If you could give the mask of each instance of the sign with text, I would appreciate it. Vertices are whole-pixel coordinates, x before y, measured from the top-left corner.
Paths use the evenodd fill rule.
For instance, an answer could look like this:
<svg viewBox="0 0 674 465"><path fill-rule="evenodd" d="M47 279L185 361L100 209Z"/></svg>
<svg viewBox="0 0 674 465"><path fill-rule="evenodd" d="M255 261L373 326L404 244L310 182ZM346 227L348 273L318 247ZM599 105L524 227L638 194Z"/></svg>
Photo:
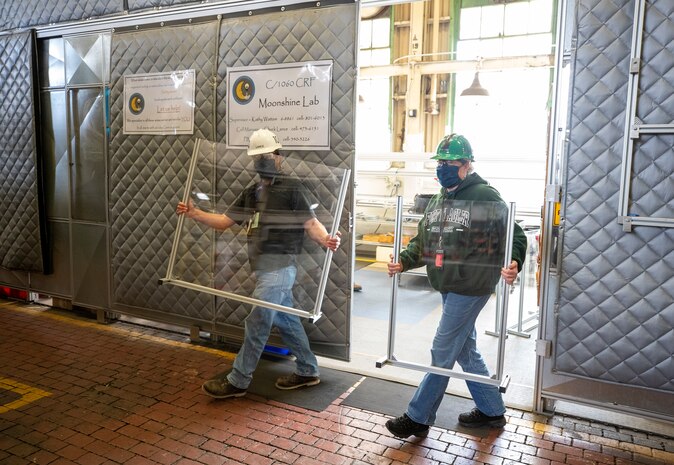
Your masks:
<svg viewBox="0 0 674 465"><path fill-rule="evenodd" d="M162 73L140 74L124 76L124 111L123 134L154 134L158 135L179 134L194 134L195 82L195 70L184 70Z"/></svg>
<svg viewBox="0 0 674 465"><path fill-rule="evenodd" d="M247 148L250 136L256 129L267 128L276 134L284 148L299 150L330 150L330 114L331 106L332 60L310 62L292 63L229 68L227 74L228 97L227 102L227 146L231 148Z"/></svg>

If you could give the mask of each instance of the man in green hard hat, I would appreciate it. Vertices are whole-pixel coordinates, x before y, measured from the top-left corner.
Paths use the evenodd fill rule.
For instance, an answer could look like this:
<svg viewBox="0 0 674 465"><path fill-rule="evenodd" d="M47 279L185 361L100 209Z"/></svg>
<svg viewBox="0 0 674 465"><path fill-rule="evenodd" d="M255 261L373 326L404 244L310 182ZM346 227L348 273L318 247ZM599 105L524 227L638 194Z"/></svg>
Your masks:
<svg viewBox="0 0 674 465"><path fill-rule="evenodd" d="M456 361L465 372L489 377L489 371L476 345L475 321L492 294L501 276L507 284L512 284L521 268L526 252L527 242L525 234L519 226L515 225L510 266L501 269L503 259L496 252L489 258L490 250L504 250L503 244L494 248L494 239L479 228L489 224L488 213L508 211L500 194L473 170L474 157L470 143L463 135L451 134L441 140L433 157L437 162L436 174L442 190L429 201L419 225L417 234L400 254L400 262L388 264L389 276L425 265L430 284L442 297L442 314L431 349L432 366L452 369ZM396 437L405 438L410 436L425 437L434 421L449 381L447 376L427 372L402 416L387 421L386 427ZM476 406L473 410L459 415L459 424L465 427L487 427L500 428L505 425L505 405L497 386L473 381L466 381Z"/></svg>

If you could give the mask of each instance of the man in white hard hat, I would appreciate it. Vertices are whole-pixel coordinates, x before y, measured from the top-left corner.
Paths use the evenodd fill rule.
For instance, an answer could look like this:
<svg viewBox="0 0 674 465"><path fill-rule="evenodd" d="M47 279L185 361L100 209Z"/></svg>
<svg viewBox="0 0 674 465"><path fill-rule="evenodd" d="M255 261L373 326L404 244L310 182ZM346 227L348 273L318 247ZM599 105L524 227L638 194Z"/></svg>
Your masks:
<svg viewBox="0 0 674 465"><path fill-rule="evenodd" d="M199 209L191 202L177 204L177 213L219 230L225 230L237 224L245 228L248 234L249 258L256 282L253 298L289 307L293 306L292 289L297 271L295 260L301 250L305 232L316 243L335 252L340 244L340 235L331 236L315 215L304 186L297 179L282 174L282 157L279 152L282 146L275 134L267 129L260 129L251 134L247 154L254 158L254 166L260 178L258 182L246 188L226 214L209 213ZM202 388L208 395L221 399L245 395L273 326L277 327L284 342L296 359L295 373L277 378L276 387L285 390L316 385L320 383L318 363L310 348L307 335L298 316L255 305L245 321L244 342L234 361L232 369L226 376L218 376L203 383Z"/></svg>

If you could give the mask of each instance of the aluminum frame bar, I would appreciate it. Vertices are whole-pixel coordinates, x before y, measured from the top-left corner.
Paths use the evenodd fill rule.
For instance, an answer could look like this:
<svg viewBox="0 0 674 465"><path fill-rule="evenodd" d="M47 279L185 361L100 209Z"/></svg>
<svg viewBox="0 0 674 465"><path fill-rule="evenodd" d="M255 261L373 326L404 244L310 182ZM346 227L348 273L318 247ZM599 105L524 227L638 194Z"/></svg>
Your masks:
<svg viewBox="0 0 674 465"><path fill-rule="evenodd" d="M630 66L628 78L628 90L626 112L626 117L623 142L623 149L621 171L621 182L619 194L618 217L618 222L622 223L623 217L627 216L627 206L629 202L629 194L631 183L631 171L633 155L633 141L630 137L636 112L639 76L644 19L645 0L636 0L634 18L631 48Z"/></svg>
<svg viewBox="0 0 674 465"><path fill-rule="evenodd" d="M181 232L183 227L185 215L179 215L178 217L177 224L167 269L166 276L162 282L170 282L172 279L174 265L179 245ZM198 138L195 143L193 154L188 171L188 175L186 188L183 194L182 202L186 204L189 202L190 193L197 159L196 155L199 151L203 139Z"/></svg>
<svg viewBox="0 0 674 465"><path fill-rule="evenodd" d="M574 9L569 6L569 0L560 0L557 6L556 44L550 115L548 150L546 169L546 189L557 191L551 196L546 195L540 233L541 237L539 254L541 258L539 273L540 278L539 287L540 291L539 300L540 315L536 342L545 341L549 328L548 318L556 312L552 301L558 294L557 269L553 266L554 250L554 233L555 202L560 201L558 188L564 179L557 178L565 172L565 159L566 145L565 141L566 127L563 98L567 98L566 107L570 107L568 87L564 87L565 63L570 67L571 38L566 29ZM536 359L532 400L534 412L543 413L547 410L543 391L546 366L544 355L537 355ZM563 227L560 223L559 228Z"/></svg>
<svg viewBox="0 0 674 465"><path fill-rule="evenodd" d="M165 278L159 280L161 284L169 284L185 288L203 292L213 295L227 298L245 303L264 307L303 317L312 318L314 322L319 319L321 315L315 315L311 312L281 305L273 303L220 290L180 280Z"/></svg>
<svg viewBox="0 0 674 465"><path fill-rule="evenodd" d="M327 282L328 272L332 258L333 250L327 249L324 259L321 278L318 289L313 311L312 312L315 322L322 315L321 308ZM336 211L341 212L344 206L348 184L350 177L351 170L347 169L344 176L343 175L338 198ZM336 214L333 219L329 233L331 236L335 236L339 230L340 215Z"/></svg>
<svg viewBox="0 0 674 465"><path fill-rule="evenodd" d="M640 70L642 63L641 53L645 20L646 0L636 0L635 7L631 51L625 127L624 132L618 212L618 223L623 225L623 231L631 233L633 225L674 228L674 218L654 217L643 217L630 214L629 209L632 168L634 153L634 142L643 134L674 134L674 124L643 124L636 115L636 111L638 103Z"/></svg>
<svg viewBox="0 0 674 465"><path fill-rule="evenodd" d="M191 22L197 20L216 19L220 16L226 16L247 12L248 17L254 15L257 10L274 11L283 12L295 6L310 5L321 7L350 3L346 0L323 0L319 2L309 2L305 0L226 0L206 3L173 6L169 8L158 10L148 10L121 14L113 16L89 19L63 24L41 26L35 27L37 38L45 38L56 37L68 34L77 34L101 31L107 29L133 28L137 29L143 26L163 26L173 23Z"/></svg>

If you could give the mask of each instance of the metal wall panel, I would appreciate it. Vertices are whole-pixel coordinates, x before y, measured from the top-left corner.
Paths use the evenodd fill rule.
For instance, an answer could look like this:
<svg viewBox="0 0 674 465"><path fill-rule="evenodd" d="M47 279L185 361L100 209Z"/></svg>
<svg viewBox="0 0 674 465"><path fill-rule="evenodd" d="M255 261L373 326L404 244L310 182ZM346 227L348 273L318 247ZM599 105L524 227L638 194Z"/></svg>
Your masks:
<svg viewBox="0 0 674 465"><path fill-rule="evenodd" d="M81 220L102 223L106 223L106 171L104 125L104 92L102 88L69 89L68 93L71 139L71 161L70 165L72 185L71 200L71 215L73 220Z"/></svg>
<svg viewBox="0 0 674 465"><path fill-rule="evenodd" d="M107 33L100 34L90 34L82 36L68 37L64 39L65 65L66 82L68 86L107 83L109 79L109 53L111 36Z"/></svg>
<svg viewBox="0 0 674 465"><path fill-rule="evenodd" d="M43 88L55 87L60 88L65 85L65 63L64 40L61 38L54 38L50 39L43 39L38 42L39 66L40 86Z"/></svg>
<svg viewBox="0 0 674 465"><path fill-rule="evenodd" d="M42 122L42 145L44 164L44 179L47 218L68 219L70 214L69 207L69 162L67 150L67 133L65 91L61 90L42 92L42 110L41 114Z"/></svg>
<svg viewBox="0 0 674 465"><path fill-rule="evenodd" d="M103 225L73 223L71 227L72 241L72 266L73 280L72 303L84 306L105 309L110 308L108 287L109 283L109 275L107 227Z"/></svg>
<svg viewBox="0 0 674 465"><path fill-rule="evenodd" d="M71 263L70 230L68 221L52 221L48 221L49 233L52 246L53 266L53 273L47 275L38 273L30 273L30 287L32 291L59 297L70 298L72 290L71 281ZM103 275L107 276L107 272L104 268L100 270L95 270L95 275Z"/></svg>
<svg viewBox="0 0 674 465"><path fill-rule="evenodd" d="M561 283L555 342L554 372L581 378L669 392L674 392L674 290L674 229L639 226L626 233L617 221L621 171L621 152L625 127L630 65L630 45L634 17L634 2L582 0L578 2L573 89L563 217ZM671 71L671 43L674 20L671 0L648 1L648 8L655 20L646 22L647 33L644 46L650 61L645 67L652 88L643 89L644 94L660 96L650 98L641 110L646 119L651 112L671 119L672 106L658 103L672 98L660 94L674 84L674 75ZM644 212L652 213L660 208L671 212L672 205L662 204L662 194L669 188L674 167L671 137L657 140L643 137L642 159L634 158L633 175L645 184L635 183L635 191Z"/></svg>

